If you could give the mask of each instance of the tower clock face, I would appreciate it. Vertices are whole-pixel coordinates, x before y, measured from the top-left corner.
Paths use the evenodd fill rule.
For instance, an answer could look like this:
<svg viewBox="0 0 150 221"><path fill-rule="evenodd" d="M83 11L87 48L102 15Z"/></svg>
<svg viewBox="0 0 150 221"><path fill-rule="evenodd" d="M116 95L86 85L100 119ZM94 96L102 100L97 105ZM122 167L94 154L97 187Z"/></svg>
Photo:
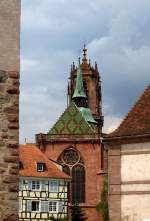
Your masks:
<svg viewBox="0 0 150 221"><path fill-rule="evenodd" d="M71 165L73 165L79 161L79 157L78 153L74 150L73 149L69 149L65 151L63 155L63 160L66 164Z"/></svg>

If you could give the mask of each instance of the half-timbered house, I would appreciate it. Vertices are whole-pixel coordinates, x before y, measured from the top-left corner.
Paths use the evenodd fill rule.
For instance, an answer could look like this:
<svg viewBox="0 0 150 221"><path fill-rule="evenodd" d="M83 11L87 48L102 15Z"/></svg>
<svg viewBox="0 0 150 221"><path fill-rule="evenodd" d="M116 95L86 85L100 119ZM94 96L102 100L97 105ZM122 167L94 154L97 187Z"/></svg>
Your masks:
<svg viewBox="0 0 150 221"><path fill-rule="evenodd" d="M19 221L26 221L30 220L35 221L48 221L52 220L52 217L57 218L63 218L67 217L67 185L70 179L68 175L61 171L61 166L52 161L45 156L36 146L32 145L20 145L20 160L19 164L20 170L19 168L20 173L19 180Z"/></svg>

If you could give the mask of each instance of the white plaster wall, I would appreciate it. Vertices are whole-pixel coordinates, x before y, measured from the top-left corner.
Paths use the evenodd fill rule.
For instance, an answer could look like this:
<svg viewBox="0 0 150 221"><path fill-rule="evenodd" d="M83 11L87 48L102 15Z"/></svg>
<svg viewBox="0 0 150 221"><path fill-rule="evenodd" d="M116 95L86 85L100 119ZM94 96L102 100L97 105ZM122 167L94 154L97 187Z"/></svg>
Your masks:
<svg viewBox="0 0 150 221"><path fill-rule="evenodd" d="M121 195L121 214L122 218L121 221L142 221L149 220L150 218L150 194L146 191L150 191L150 152L149 154L150 148L150 143L146 142L148 143L132 144L126 144L121 146L121 181L124 182L128 182L132 181L133 183L134 184L127 183L129 184L122 184L121 187L122 194ZM141 193L140 194L134 193L134 191L138 191ZM134 183L134 181L140 181L140 183ZM124 194L123 192L127 192L129 194ZM147 181L147 183L143 183L141 182ZM140 192L141 191L146 192L144 193ZM127 151L129 154L126 155ZM141 152L142 150L143 152L142 154ZM145 151L148 153L144 153Z"/></svg>
<svg viewBox="0 0 150 221"><path fill-rule="evenodd" d="M121 221L144 221L146 219L150 219L150 195L145 194L143 195L139 194L141 195L122 195L121 200L121 205L122 217Z"/></svg>
<svg viewBox="0 0 150 221"><path fill-rule="evenodd" d="M146 180L150 180L150 153L148 154L140 154L122 155L121 158L121 181L137 181L137 180L141 181ZM150 143L142 143L140 144L134 144L122 145L121 149L123 154L124 151L128 151L129 152L135 150L143 151L148 150L150 151Z"/></svg>

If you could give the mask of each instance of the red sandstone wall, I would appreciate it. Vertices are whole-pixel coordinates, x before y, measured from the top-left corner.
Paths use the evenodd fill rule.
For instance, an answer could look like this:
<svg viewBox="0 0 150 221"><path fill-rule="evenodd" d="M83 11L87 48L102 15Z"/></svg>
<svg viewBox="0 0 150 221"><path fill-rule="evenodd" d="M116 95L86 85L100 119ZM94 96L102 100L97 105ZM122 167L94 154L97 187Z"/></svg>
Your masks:
<svg viewBox="0 0 150 221"><path fill-rule="evenodd" d="M84 161L84 163L86 170L86 203L80 205L84 208L88 218L88 221L98 221L99 219L97 213L96 208L95 208L100 199L100 195L103 185L103 175L99 174L101 167L100 169L101 163L101 153L100 144L98 143L80 142L75 143L71 142L65 142L61 141L63 142L53 142L53 145L52 143L46 144L45 153L48 157L56 161L61 153L64 152L62 151L71 145L72 145L79 151Z"/></svg>

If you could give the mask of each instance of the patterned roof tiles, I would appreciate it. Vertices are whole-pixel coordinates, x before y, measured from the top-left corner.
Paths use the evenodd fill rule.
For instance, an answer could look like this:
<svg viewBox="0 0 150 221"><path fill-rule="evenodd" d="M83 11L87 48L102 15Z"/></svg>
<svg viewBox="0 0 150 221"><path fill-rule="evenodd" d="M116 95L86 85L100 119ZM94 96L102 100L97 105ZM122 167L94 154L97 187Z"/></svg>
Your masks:
<svg viewBox="0 0 150 221"><path fill-rule="evenodd" d="M131 110L124 119L118 128L113 132L108 135L108 137L125 136L137 135L141 135L150 134L150 83L142 95L139 99L135 104Z"/></svg>

